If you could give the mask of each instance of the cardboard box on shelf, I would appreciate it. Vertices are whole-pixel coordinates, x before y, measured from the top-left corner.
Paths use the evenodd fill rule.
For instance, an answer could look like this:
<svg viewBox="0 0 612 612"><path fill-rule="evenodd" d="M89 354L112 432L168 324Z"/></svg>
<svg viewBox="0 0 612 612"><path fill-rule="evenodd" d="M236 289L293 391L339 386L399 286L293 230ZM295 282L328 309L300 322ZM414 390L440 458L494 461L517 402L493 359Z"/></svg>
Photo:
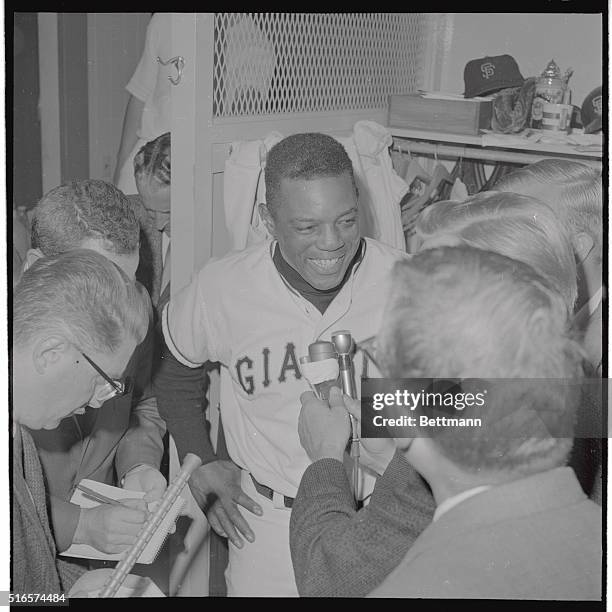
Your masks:
<svg viewBox="0 0 612 612"><path fill-rule="evenodd" d="M480 130L490 128L492 112L492 99L452 97L434 97L418 93L402 95L389 95L389 104L388 123L389 127L408 128L469 135L478 135Z"/></svg>

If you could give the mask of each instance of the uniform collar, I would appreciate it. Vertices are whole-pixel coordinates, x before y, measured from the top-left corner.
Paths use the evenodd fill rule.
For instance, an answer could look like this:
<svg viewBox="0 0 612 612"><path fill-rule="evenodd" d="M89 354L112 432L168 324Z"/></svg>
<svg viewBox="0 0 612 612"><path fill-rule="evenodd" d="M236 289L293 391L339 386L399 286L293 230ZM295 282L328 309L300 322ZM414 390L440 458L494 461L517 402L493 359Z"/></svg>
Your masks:
<svg viewBox="0 0 612 612"><path fill-rule="evenodd" d="M297 293L316 307L320 312L324 313L327 308L349 280L363 259L366 247L364 239L362 237L359 247L340 284L330 289L324 290L320 290L314 287L305 280L284 258L278 246L278 242L274 241L271 246L271 254L273 262L277 271L284 281L293 291Z"/></svg>

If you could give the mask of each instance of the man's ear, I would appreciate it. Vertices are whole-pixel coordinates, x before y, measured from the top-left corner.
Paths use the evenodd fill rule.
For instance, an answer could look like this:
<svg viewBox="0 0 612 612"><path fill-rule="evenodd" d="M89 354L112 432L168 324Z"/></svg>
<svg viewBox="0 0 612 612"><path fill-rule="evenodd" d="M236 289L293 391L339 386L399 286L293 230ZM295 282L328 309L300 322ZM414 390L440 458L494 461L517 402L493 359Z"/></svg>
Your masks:
<svg viewBox="0 0 612 612"><path fill-rule="evenodd" d="M66 358L72 345L66 341L63 337L55 335L44 337L35 342L33 346L32 357L35 370L39 374L44 374L50 369L60 364L62 360Z"/></svg>
<svg viewBox="0 0 612 612"><path fill-rule="evenodd" d="M539 341L538 343L543 346L545 339L550 336L548 331L551 324L551 312L547 309L543 308L539 308L529 316L525 325L524 339L529 338L529 342ZM521 342L521 349L523 345Z"/></svg>
<svg viewBox="0 0 612 612"><path fill-rule="evenodd" d="M260 216L264 223L270 235L275 236L275 223L272 215L266 203L259 203L259 212Z"/></svg>
<svg viewBox="0 0 612 612"><path fill-rule="evenodd" d="M31 248L27 251L23 267L23 271L25 271L31 267L34 263L36 261L44 256L40 249L36 248Z"/></svg>
<svg viewBox="0 0 612 612"><path fill-rule="evenodd" d="M595 246L593 238L587 232L577 232L572 238L572 244L580 263L585 261Z"/></svg>

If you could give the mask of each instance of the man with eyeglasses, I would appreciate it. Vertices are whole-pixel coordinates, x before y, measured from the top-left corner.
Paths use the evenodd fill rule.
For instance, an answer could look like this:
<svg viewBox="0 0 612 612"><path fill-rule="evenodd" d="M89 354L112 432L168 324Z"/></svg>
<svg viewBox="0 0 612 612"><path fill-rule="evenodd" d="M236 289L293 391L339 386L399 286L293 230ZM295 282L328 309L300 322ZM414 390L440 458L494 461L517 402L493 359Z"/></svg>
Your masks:
<svg viewBox="0 0 612 612"><path fill-rule="evenodd" d="M113 395L124 393L127 388L123 375L134 349L144 338L149 324L150 306L148 295L134 284L118 267L96 252L84 249L42 259L25 272L15 289L13 300L12 395L13 440L12 593L66 593L84 569L66 565L60 570L56 556L56 548L47 516L46 489L37 450L30 435L37 430L54 430L65 418L84 413L87 407ZM103 533L115 550L123 550L134 542L147 516L145 502L134 498L116 506L102 505L79 514L74 542L91 542L91 530Z"/></svg>
<svg viewBox="0 0 612 612"><path fill-rule="evenodd" d="M160 498L166 488L166 480L159 470L163 452L164 424L158 414L154 398L147 396L153 352L151 327L149 333L136 349L125 370L126 378L121 378L106 368L96 355L79 346L81 361L96 378L96 384L87 405L57 424L55 428L33 432L48 486L52 524L58 550L64 552L72 543L86 543L105 553L121 553L126 547L120 536L131 529L131 524L109 506L103 505L94 511L81 509L69 501L79 481L85 478L146 493L145 501L150 502ZM34 209L32 217L32 247L26 257L26 269L39 259L84 248L96 251L118 266L133 282L139 263L139 238L140 228L136 213L127 197L112 184L96 180L82 180L64 184L46 193ZM80 560L61 561L60 566L88 563Z"/></svg>
<svg viewBox="0 0 612 612"><path fill-rule="evenodd" d="M103 402L107 401L117 396L123 396L130 392L132 387L131 383L131 379L127 378L123 379L114 379L107 375L102 368L97 365L93 360L84 353L81 353L86 360L98 373L104 381L104 383L97 394L98 401ZM92 406L92 402L89 403L90 407Z"/></svg>

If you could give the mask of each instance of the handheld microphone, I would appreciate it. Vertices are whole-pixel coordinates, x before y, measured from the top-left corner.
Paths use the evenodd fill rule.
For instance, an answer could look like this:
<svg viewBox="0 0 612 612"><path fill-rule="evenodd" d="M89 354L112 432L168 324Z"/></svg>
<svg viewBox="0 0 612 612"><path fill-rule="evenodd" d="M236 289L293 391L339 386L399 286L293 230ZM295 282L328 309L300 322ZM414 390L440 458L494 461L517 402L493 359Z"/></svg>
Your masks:
<svg viewBox="0 0 612 612"><path fill-rule="evenodd" d="M332 342L324 341L317 341L309 345L308 350L309 355L300 358L300 368L303 374L315 392L319 399L328 400L330 390L332 386L340 386L338 378L339 371L336 351Z"/></svg>
<svg viewBox="0 0 612 612"><path fill-rule="evenodd" d="M332 342L338 357L339 367L343 390L344 393L353 399L357 399L357 395L354 377L354 369L351 355L354 345L350 332L345 330L332 333Z"/></svg>
<svg viewBox="0 0 612 612"><path fill-rule="evenodd" d="M348 396L353 399L357 399L357 394L354 375L354 368L352 358L352 352L354 348L354 343L350 332L346 330L341 330L332 334L332 341L338 357L339 368L343 391ZM359 469L360 441L358 433L357 422L354 416L349 413L351 428L350 455L353 459L353 492L357 504L359 500Z"/></svg>

